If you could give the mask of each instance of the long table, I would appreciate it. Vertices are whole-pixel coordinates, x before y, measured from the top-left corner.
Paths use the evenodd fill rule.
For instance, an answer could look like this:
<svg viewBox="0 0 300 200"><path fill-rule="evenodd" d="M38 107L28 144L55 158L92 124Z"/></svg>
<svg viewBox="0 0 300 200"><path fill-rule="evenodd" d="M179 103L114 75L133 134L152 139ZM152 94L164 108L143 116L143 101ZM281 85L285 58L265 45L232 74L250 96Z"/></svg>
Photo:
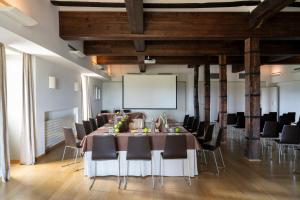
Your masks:
<svg viewBox="0 0 300 200"><path fill-rule="evenodd" d="M107 161L92 161L91 157L91 153L93 142L93 135L108 135L108 127L112 125L107 124L85 137L82 142L82 150L84 153L84 175L91 177L95 175L95 164L96 166L97 176L118 175L118 161L111 160ZM197 164L197 152L195 152L201 148L198 142L192 134L187 132L179 133L187 136L187 153L188 157L187 161L184 161L184 167L182 167L182 160L165 160L164 165L165 170L163 171L164 176L188 176L188 163L189 161L190 171L192 177L198 175ZM154 175L160 175L160 153L164 150L165 140L166 136L171 133L151 133L147 135L149 135L151 139L152 157L154 169ZM121 133L115 136L117 140L117 147L119 152L120 158L120 163L121 175L125 175L127 164L126 159L127 145L128 137L134 135L128 132L126 133ZM151 166L150 162L144 161L130 161L129 166L129 176L144 176L151 175Z"/></svg>

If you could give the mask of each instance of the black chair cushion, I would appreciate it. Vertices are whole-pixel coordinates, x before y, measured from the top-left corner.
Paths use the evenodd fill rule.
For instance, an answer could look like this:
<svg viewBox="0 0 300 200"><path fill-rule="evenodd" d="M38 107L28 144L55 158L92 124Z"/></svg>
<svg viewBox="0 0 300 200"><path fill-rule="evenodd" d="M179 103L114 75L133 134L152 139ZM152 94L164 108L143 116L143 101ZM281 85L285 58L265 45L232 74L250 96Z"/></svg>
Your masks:
<svg viewBox="0 0 300 200"><path fill-rule="evenodd" d="M151 156L150 137L148 136L132 136L128 137L127 155L126 158L128 160L151 160L152 157Z"/></svg>

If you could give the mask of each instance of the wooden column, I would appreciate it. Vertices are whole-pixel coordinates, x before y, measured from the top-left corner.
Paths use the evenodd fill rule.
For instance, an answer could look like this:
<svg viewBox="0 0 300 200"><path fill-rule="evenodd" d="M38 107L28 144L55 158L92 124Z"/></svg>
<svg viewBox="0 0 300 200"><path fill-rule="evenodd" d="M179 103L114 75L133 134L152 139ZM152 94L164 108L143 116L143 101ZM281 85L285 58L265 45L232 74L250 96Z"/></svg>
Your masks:
<svg viewBox="0 0 300 200"><path fill-rule="evenodd" d="M260 64L259 39L255 38L249 38L245 40L245 56L244 54L245 62L245 111L246 123L245 121L246 134L249 138L246 145L245 156L250 160L261 160L260 139Z"/></svg>
<svg viewBox="0 0 300 200"><path fill-rule="evenodd" d="M194 65L194 116L199 118L200 117L199 106L198 88L199 76L199 65Z"/></svg>
<svg viewBox="0 0 300 200"><path fill-rule="evenodd" d="M205 121L211 122L210 121L210 64L205 64L204 69L204 83L205 91L204 89L205 95Z"/></svg>
<svg viewBox="0 0 300 200"><path fill-rule="evenodd" d="M219 58L219 101L219 120L220 128L223 128L223 134L222 141L225 142L227 141L227 65L226 56L224 55L220 55Z"/></svg>

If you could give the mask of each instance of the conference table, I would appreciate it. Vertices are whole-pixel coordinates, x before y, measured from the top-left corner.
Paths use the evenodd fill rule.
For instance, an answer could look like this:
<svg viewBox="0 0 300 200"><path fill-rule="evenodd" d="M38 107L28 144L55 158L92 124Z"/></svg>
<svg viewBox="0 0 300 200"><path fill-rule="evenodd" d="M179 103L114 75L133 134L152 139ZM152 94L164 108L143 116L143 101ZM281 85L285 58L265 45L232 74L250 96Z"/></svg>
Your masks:
<svg viewBox="0 0 300 200"><path fill-rule="evenodd" d="M97 172L96 176L118 176L118 160L96 161L96 162L91 159L93 140L93 135L109 135L108 131L109 127L112 127L112 124L106 124L106 125L98 129L85 137L81 142L82 146L82 150L84 153L84 175L91 177L95 176L95 171ZM184 165L182 165L182 160L165 160L164 165L163 176L188 176L188 162L189 162L191 177L198 175L197 164L197 150L201 149L198 142L194 136L183 128L180 134L186 135L187 143L187 153L188 159L184 161ZM149 133L146 135L150 136L152 152L153 168L154 175L160 175L160 155L164 148L165 143L165 139L168 134L172 135L176 133L157 132L159 133ZM126 159L127 145L128 137L134 135L138 136L142 133L134 133L127 132L123 133L116 135L117 146L120 157L120 176L124 175L126 172L127 164ZM144 176L151 175L151 163L147 161L130 161L129 165L129 176ZM96 164L96 170L94 169ZM175 123L173 127L175 127Z"/></svg>

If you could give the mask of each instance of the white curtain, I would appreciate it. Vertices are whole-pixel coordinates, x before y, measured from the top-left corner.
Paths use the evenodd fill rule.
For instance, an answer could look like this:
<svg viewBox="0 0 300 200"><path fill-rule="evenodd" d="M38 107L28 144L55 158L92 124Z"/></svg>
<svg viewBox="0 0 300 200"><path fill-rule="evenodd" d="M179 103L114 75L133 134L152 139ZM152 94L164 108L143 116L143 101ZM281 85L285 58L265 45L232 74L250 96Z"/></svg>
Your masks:
<svg viewBox="0 0 300 200"><path fill-rule="evenodd" d="M6 66L5 53L5 49L4 45L0 43L0 165L2 181L5 182L9 180L10 176L10 164L9 151L8 140L7 119L7 100L6 73Z"/></svg>
<svg viewBox="0 0 300 200"><path fill-rule="evenodd" d="M32 70L33 66L32 65L32 59L31 55L27 54L23 54L23 110L23 116L22 114L23 120L22 119L23 125L23 130L21 134L20 157L20 163L22 164L29 165L33 165L35 162L35 119L34 98L33 75Z"/></svg>
<svg viewBox="0 0 300 200"><path fill-rule="evenodd" d="M81 76L82 80L82 95L83 111L83 118L84 120L88 120L91 116L92 115L91 106L91 97L90 82L90 78L87 76L83 75Z"/></svg>

